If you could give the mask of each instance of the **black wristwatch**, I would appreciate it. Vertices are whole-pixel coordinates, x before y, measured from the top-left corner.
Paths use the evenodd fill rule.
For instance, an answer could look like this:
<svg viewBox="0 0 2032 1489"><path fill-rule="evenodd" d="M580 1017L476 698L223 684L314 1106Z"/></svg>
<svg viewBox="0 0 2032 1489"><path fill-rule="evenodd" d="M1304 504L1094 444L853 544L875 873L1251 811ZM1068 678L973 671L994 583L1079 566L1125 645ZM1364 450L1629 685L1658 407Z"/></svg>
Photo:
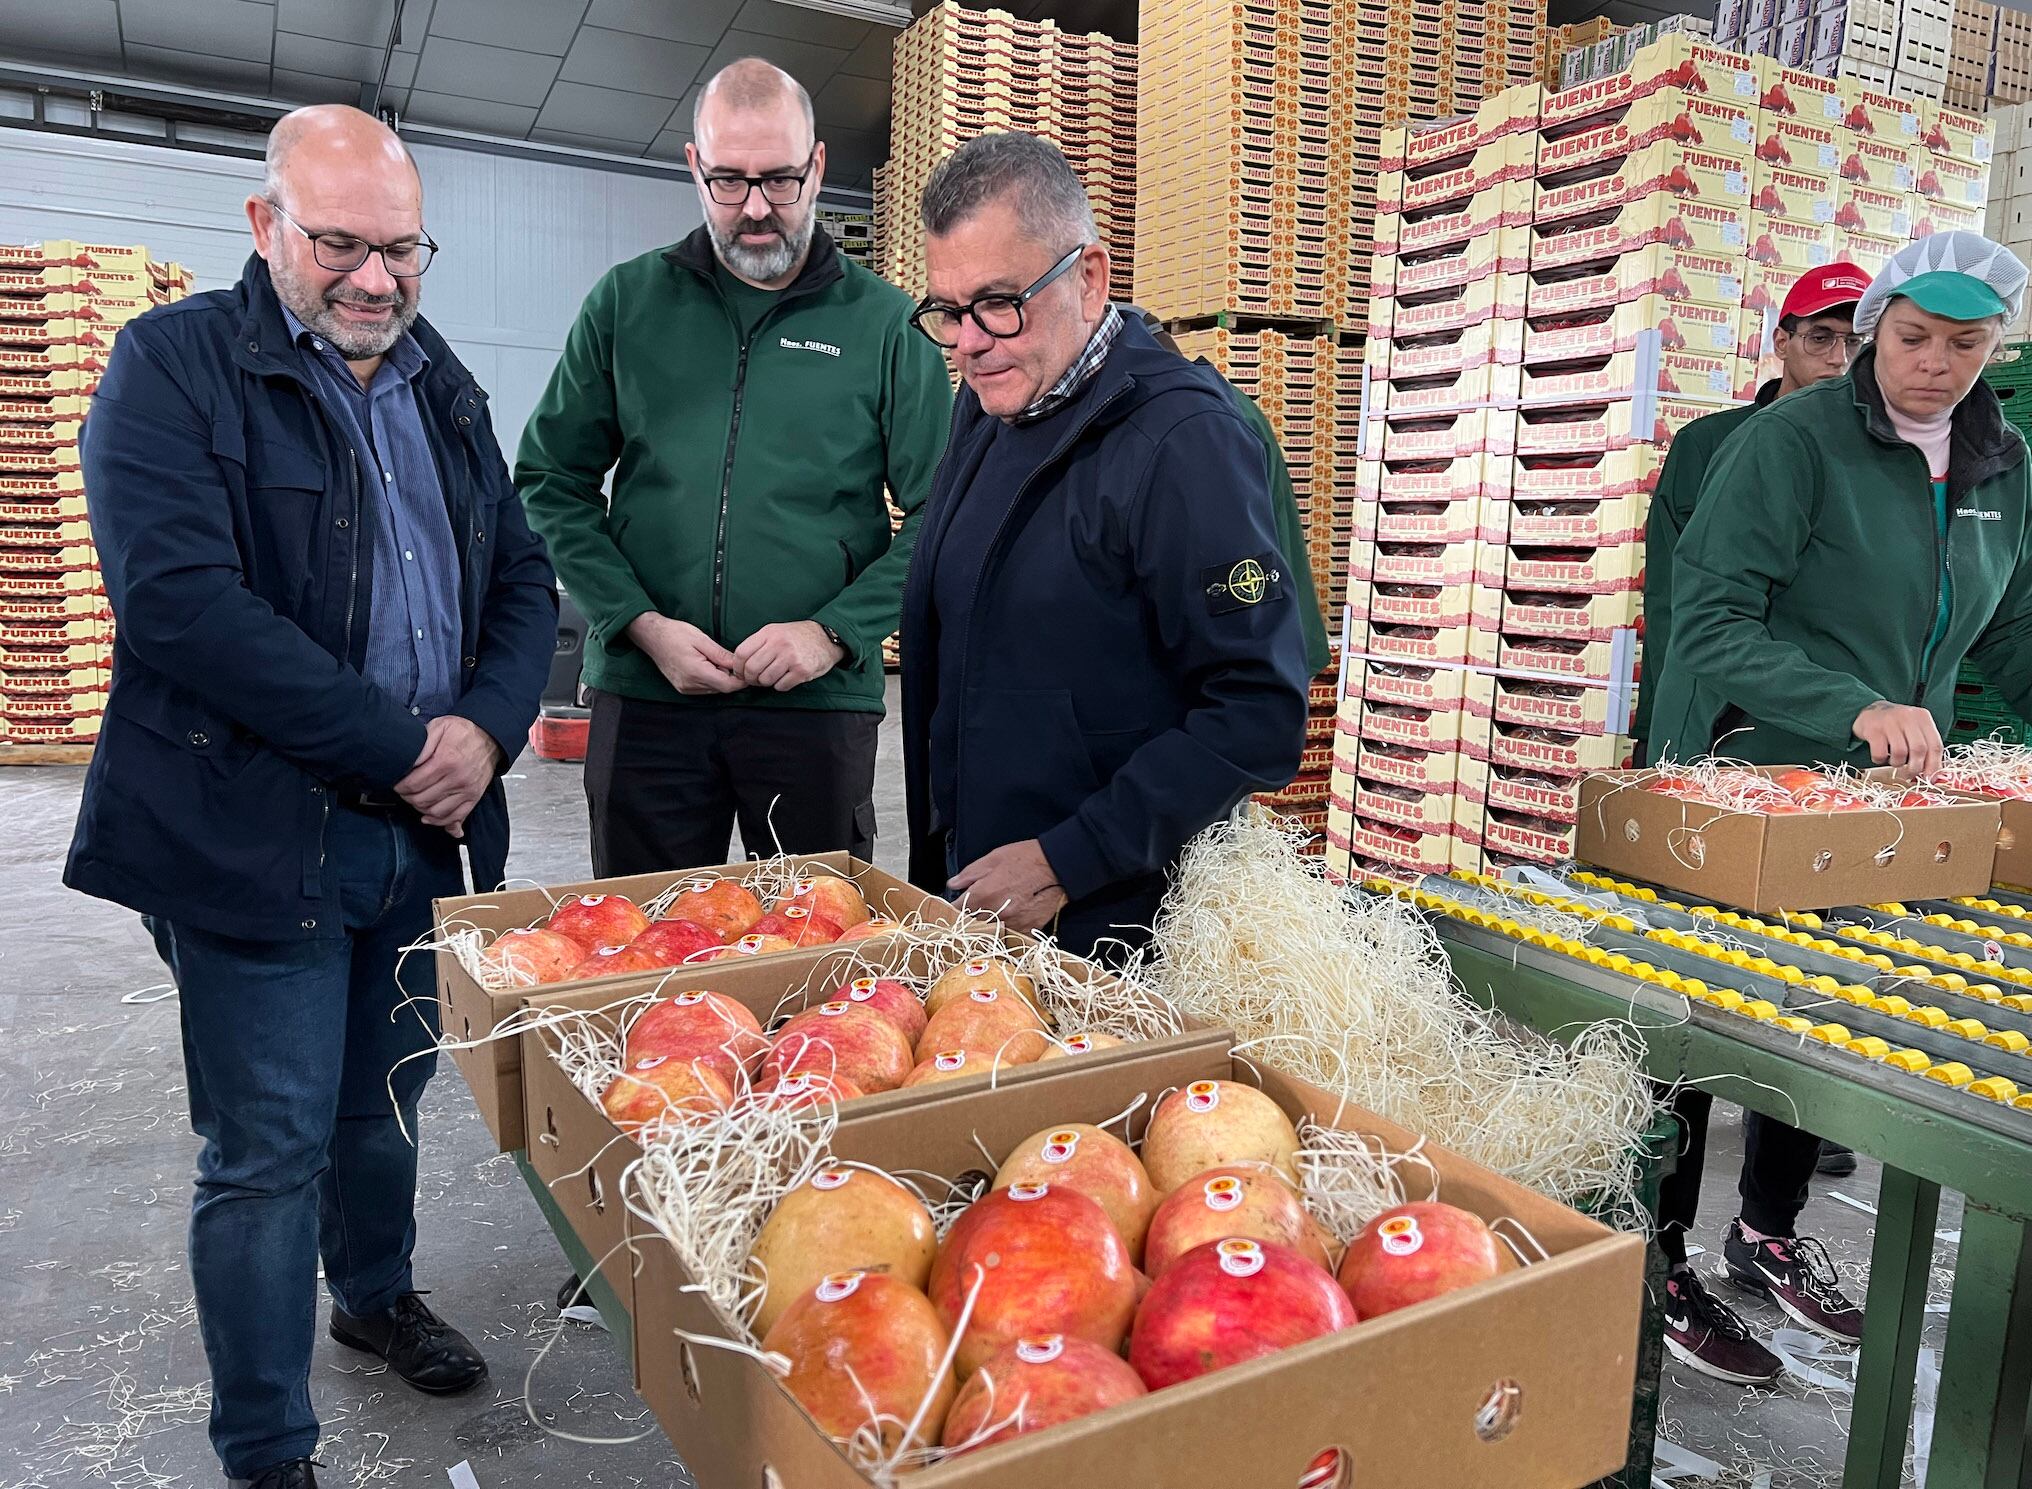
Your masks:
<svg viewBox="0 0 2032 1489"><path fill-rule="evenodd" d="M843 639L834 628L823 622L817 622L826 638L846 655L852 655Z"/></svg>

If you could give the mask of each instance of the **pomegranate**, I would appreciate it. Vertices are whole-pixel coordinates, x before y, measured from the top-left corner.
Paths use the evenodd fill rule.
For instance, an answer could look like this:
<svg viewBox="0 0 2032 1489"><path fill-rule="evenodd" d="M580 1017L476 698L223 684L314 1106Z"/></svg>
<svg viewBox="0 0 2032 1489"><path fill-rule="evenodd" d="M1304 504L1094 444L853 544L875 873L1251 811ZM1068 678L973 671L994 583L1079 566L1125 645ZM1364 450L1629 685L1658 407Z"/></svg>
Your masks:
<svg viewBox="0 0 2032 1489"><path fill-rule="evenodd" d="M1057 1334L1022 1337L984 1362L958 1393L946 1420L942 1443L957 1455L1071 1421L1148 1394L1139 1377L1117 1354L1088 1341Z"/></svg>
<svg viewBox="0 0 2032 1489"><path fill-rule="evenodd" d="M1478 1215L1441 1202L1415 1202L1396 1207L1375 1217L1352 1238L1338 1272L1339 1281L1360 1317L1367 1319L1489 1279L1506 1270L1506 1249Z"/></svg>
<svg viewBox="0 0 2032 1489"><path fill-rule="evenodd" d="M962 1047L1005 1065L1032 1063L1041 1057L1049 1042L1035 1010L1021 998L987 986L970 990L961 1000L951 1001L929 1019L918 1048L933 1051Z"/></svg>
<svg viewBox="0 0 2032 1489"><path fill-rule="evenodd" d="M571 896L559 904L547 921L545 928L570 938L590 953L604 947L626 945L649 926L649 919L632 901L621 895Z"/></svg>
<svg viewBox="0 0 2032 1489"><path fill-rule="evenodd" d="M927 1281L938 1244L932 1218L916 1195L889 1176L854 1167L825 1169L781 1198L760 1231L750 1258L750 1272L764 1282L764 1294L753 1326L757 1335L766 1335L790 1304L810 1290L828 1273L861 1270L885 1274L921 1290Z"/></svg>
<svg viewBox="0 0 2032 1489"><path fill-rule="evenodd" d="M714 991L688 991L655 1003L638 1016L627 1032L624 1051L628 1060L656 1054L680 1061L698 1061L717 1071L733 1089L742 1085L769 1047L755 1015L741 1003Z"/></svg>
<svg viewBox="0 0 2032 1489"><path fill-rule="evenodd" d="M895 979L864 977L851 981L836 995L854 1003L862 1004L891 1019L914 1048L925 1029L927 1021L923 1005L909 987Z"/></svg>
<svg viewBox="0 0 2032 1489"><path fill-rule="evenodd" d="M1071 1189L1041 1183L996 1190L970 1206L953 1226L934 1263L928 1291L945 1325L954 1328L978 1279L979 1293L957 1353L960 1378L968 1377L997 1352L1029 1333L1057 1332L1089 1341L1105 1349L1118 1349L1133 1316L1137 1290L1136 1271L1118 1231L1099 1203Z"/></svg>
<svg viewBox="0 0 2032 1489"><path fill-rule="evenodd" d="M912 1087L991 1073L997 1067L993 1057L976 1054L963 1049L941 1051L920 1060L903 1082L904 1087Z"/></svg>
<svg viewBox="0 0 2032 1489"><path fill-rule="evenodd" d="M773 1085L757 1090L756 1101L765 1106L798 1109L837 1105L866 1095L854 1082L843 1075L806 1071L780 1076Z"/></svg>
<svg viewBox="0 0 2032 1489"><path fill-rule="evenodd" d="M1150 1221L1144 1263L1153 1276L1161 1276L1178 1257L1209 1242L1233 1236L1268 1241L1289 1247L1324 1269L1330 1265L1331 1251L1327 1235L1305 1208L1297 1192L1272 1169L1249 1165L1214 1168L1194 1177L1165 1197Z"/></svg>
<svg viewBox="0 0 2032 1489"><path fill-rule="evenodd" d="M1039 1007L1034 983L1007 961L993 958L981 958L959 964L947 970L933 985L926 997L927 1014L934 1017L948 1004L977 989L986 988L1005 994L1013 994L1035 1008Z"/></svg>
<svg viewBox="0 0 2032 1489"><path fill-rule="evenodd" d="M722 944L719 937L709 929L689 921L667 919L654 922L629 944L657 956L665 965L674 966L682 965L700 953L718 948Z"/></svg>
<svg viewBox="0 0 2032 1489"><path fill-rule="evenodd" d="M1269 1166L1296 1185L1299 1180L1294 1160L1298 1146L1295 1128L1274 1100L1254 1088L1224 1080L1200 1080L1170 1094L1155 1109L1142 1144L1143 1163L1161 1193L1170 1193L1195 1175L1217 1166L1252 1163Z"/></svg>
<svg viewBox="0 0 2032 1489"><path fill-rule="evenodd" d="M950 1336L925 1296L906 1281L870 1271L830 1273L792 1303L763 1338L763 1350L786 1357L790 1366L782 1384L827 1434L842 1440L862 1435L887 1456L905 1446L902 1435L927 1397L931 1400L912 1448L935 1443L956 1388L951 1373L942 1367Z"/></svg>
<svg viewBox="0 0 2032 1489"><path fill-rule="evenodd" d="M857 924L846 928L838 939L842 943L859 941L898 932L904 929L899 922L888 918L872 917Z"/></svg>
<svg viewBox="0 0 2032 1489"><path fill-rule="evenodd" d="M672 897L666 918L690 921L712 931L723 941L730 941L748 932L763 915L763 906L757 897L737 880L713 877L700 877L687 880Z"/></svg>
<svg viewBox="0 0 2032 1489"><path fill-rule="evenodd" d="M1153 1284L1137 1314L1127 1358L1149 1389L1156 1390L1344 1328L1356 1322L1356 1312L1329 1273L1289 1248L1253 1239L1233 1237L1200 1246L1178 1258Z"/></svg>
<svg viewBox="0 0 2032 1489"><path fill-rule="evenodd" d="M789 905L800 904L831 921L845 931L870 919L870 909L859 889L851 880L831 875L820 875L799 881L788 894L771 905L771 912L780 912Z"/></svg>
<svg viewBox="0 0 2032 1489"><path fill-rule="evenodd" d="M1128 1145L1097 1126L1073 1122L1032 1135L1017 1147L994 1176L995 1189L1021 1184L1049 1184L1077 1190L1101 1205L1127 1244L1132 1262L1141 1266L1146 1236L1159 1200L1142 1165Z"/></svg>
<svg viewBox="0 0 2032 1489"><path fill-rule="evenodd" d="M875 1009L843 999L809 1008L791 1018L777 1034L758 1074L758 1085L772 1085L782 1075L804 1070L844 1076L865 1093L873 1094L898 1088L912 1068L911 1047L893 1022Z"/></svg>
<svg viewBox="0 0 2032 1489"><path fill-rule="evenodd" d="M740 957L763 956L796 950L796 944L781 936L751 933L744 935L724 946L701 953L697 961L704 962Z"/></svg>
<svg viewBox="0 0 2032 1489"><path fill-rule="evenodd" d="M622 1073L611 1080L602 1095L602 1107L618 1128L633 1133L666 1120L683 1121L705 1116L724 1110L732 1102L732 1089L722 1075L702 1062L675 1060L658 1054L630 1060Z"/></svg>
<svg viewBox="0 0 2032 1489"><path fill-rule="evenodd" d="M1044 1060L1081 1055L1102 1049L1118 1047L1123 1042L1113 1036L1094 1032L1081 1032L1054 1040L1040 1058Z"/></svg>
<svg viewBox="0 0 2032 1489"><path fill-rule="evenodd" d="M504 933L481 953L482 962L501 971L511 986L524 987L564 981L585 955L585 949L570 938L545 929L514 929Z"/></svg>
<svg viewBox="0 0 2032 1489"><path fill-rule="evenodd" d="M780 910L765 915L752 926L752 934L780 937L797 946L829 944L837 940L842 928L828 917L802 904L788 904Z"/></svg>
<svg viewBox="0 0 2032 1489"><path fill-rule="evenodd" d="M572 968L567 980L595 979L626 974L668 971L668 964L654 952L631 945L606 945L591 953Z"/></svg>

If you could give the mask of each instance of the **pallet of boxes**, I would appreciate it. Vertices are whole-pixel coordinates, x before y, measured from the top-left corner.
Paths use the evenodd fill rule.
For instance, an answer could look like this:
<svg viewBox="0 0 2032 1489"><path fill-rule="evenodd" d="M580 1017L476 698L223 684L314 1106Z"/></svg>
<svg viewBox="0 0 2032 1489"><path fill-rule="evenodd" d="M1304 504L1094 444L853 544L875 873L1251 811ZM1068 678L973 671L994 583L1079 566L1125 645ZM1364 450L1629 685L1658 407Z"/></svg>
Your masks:
<svg viewBox="0 0 2032 1489"><path fill-rule="evenodd" d="M78 444L80 425L120 327L146 310L187 294L190 276L179 265L154 262L145 248L51 241L0 248L0 764L84 763L98 732L110 682L112 621L88 525Z"/></svg>

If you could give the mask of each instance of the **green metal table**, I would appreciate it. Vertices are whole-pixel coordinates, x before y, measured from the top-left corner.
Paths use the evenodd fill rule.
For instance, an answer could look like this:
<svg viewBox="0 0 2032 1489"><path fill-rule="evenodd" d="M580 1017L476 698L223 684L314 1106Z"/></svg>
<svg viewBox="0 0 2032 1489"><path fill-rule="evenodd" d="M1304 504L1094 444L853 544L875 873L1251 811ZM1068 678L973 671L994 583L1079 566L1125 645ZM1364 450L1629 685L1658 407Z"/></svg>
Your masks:
<svg viewBox="0 0 2032 1489"><path fill-rule="evenodd" d="M1858 1081L1858 1061L1749 1021L1689 1010L1683 997L1442 917L1435 924L1468 997L1550 1037L1605 1017L1625 1020L1642 1031L1647 1072L1658 1080L1733 1078L1717 1088L1743 1106L1801 1126L1877 1159L1884 1165L1843 1489L1899 1489L1903 1469L1941 1188L1960 1192L1966 1203L1942 1357L1928 1489L2032 1489L2032 1230L2032 1154L2019 1113L1984 1111L1983 1104L1915 1080Z"/></svg>

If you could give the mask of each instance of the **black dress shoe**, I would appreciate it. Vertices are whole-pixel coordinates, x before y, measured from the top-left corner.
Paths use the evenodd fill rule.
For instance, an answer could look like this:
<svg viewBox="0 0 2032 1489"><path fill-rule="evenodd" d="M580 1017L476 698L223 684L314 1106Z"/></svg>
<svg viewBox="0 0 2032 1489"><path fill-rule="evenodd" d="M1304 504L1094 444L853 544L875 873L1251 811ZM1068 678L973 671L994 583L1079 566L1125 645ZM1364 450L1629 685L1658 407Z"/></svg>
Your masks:
<svg viewBox="0 0 2032 1489"><path fill-rule="evenodd" d="M1854 1175L1858 1166L1856 1157L1852 1149L1823 1139L1815 1171L1822 1176L1838 1178Z"/></svg>
<svg viewBox="0 0 2032 1489"><path fill-rule="evenodd" d="M317 1489L313 1459L303 1458L276 1465L264 1470L250 1479L227 1479L228 1489Z"/></svg>
<svg viewBox="0 0 2032 1489"><path fill-rule="evenodd" d="M433 1394L451 1394L468 1390L487 1378L486 1362L462 1333L437 1317L422 1300L422 1294L413 1291L402 1295L390 1309L369 1317L355 1317L333 1306L329 1333L338 1343L381 1357L399 1377L418 1390ZM292 1483L281 1489L297 1489Z"/></svg>

